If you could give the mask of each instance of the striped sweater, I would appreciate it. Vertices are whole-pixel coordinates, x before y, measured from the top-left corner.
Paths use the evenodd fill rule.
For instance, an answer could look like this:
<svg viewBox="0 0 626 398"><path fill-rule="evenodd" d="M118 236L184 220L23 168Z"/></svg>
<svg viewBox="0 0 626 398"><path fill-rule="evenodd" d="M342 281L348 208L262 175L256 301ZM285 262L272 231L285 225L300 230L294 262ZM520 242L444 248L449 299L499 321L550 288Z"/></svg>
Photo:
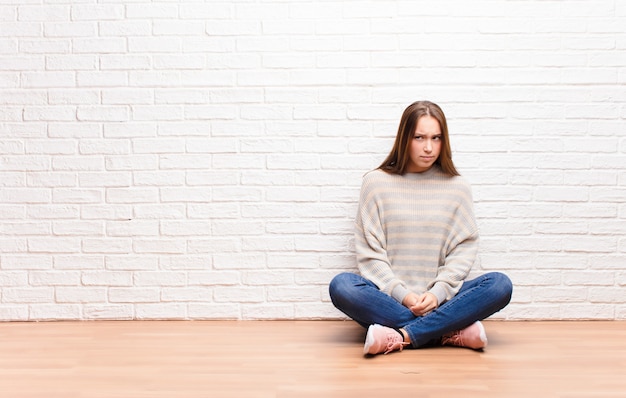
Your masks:
<svg viewBox="0 0 626 398"><path fill-rule="evenodd" d="M478 249L478 230L473 211L473 203L470 185L461 177L449 177L435 165L423 173L408 173L404 175L389 174L379 169L367 173L363 179L356 222L355 245L359 270L362 276L376 284L380 289L400 302L410 292L421 294L428 291L436 296L440 305L454 296L460 289L472 266L479 264Z"/></svg>

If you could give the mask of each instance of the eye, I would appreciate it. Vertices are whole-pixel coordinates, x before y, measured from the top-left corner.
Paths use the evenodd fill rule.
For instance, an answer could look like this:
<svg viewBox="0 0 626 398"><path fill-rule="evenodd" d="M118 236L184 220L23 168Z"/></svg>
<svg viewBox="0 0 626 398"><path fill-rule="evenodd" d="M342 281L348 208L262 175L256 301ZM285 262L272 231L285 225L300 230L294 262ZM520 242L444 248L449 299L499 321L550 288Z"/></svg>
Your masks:
<svg viewBox="0 0 626 398"><path fill-rule="evenodd" d="M422 140L423 138L423 136L419 135L414 136L414 139L417 140Z"/></svg>
<svg viewBox="0 0 626 398"><path fill-rule="evenodd" d="M443 138L442 137L441 135L436 135L438 136L434 136L433 139L439 141Z"/></svg>

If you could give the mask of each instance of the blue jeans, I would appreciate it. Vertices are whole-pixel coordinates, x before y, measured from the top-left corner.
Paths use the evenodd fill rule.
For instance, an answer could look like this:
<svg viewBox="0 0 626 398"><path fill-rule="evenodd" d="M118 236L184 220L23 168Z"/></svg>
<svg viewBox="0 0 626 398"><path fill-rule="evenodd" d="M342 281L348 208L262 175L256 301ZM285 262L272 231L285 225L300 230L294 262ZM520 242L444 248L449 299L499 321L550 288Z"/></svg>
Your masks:
<svg viewBox="0 0 626 398"><path fill-rule="evenodd" d="M334 277L329 286L330 296L335 307L366 328L373 323L398 329L403 328L408 334L414 348L439 344L443 335L449 332L465 328L478 320L482 320L502 309L510 302L512 291L512 283L506 275L495 271L464 282L460 290L454 297L425 316L416 316L406 307L387 294L379 290L375 284L359 275L352 273L342 273Z"/></svg>

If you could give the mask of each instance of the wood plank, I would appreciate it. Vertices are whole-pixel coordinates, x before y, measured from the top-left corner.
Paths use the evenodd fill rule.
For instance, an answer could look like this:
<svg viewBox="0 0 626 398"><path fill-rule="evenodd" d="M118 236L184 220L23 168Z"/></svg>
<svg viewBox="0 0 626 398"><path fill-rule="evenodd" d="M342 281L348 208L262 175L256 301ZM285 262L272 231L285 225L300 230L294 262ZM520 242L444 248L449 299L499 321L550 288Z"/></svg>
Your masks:
<svg viewBox="0 0 626 398"><path fill-rule="evenodd" d="M617 321L563 322L519 322L485 321L490 345L482 352L450 347L409 350L367 358L362 356L364 330L353 322L335 321L98 321L90 322L0 323L0 397L34 397L351 397L406 395L425 397L461 396L466 397L626 397L626 323Z"/></svg>

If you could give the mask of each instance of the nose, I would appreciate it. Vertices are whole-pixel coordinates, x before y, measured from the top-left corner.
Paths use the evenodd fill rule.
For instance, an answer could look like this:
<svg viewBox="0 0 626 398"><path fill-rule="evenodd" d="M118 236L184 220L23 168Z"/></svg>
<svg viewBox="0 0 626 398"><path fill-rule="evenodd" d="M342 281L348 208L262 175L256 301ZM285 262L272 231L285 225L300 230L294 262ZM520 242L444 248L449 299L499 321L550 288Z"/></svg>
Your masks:
<svg viewBox="0 0 626 398"><path fill-rule="evenodd" d="M428 153L430 153L432 150L432 145L431 140L426 140L424 147L424 151Z"/></svg>

